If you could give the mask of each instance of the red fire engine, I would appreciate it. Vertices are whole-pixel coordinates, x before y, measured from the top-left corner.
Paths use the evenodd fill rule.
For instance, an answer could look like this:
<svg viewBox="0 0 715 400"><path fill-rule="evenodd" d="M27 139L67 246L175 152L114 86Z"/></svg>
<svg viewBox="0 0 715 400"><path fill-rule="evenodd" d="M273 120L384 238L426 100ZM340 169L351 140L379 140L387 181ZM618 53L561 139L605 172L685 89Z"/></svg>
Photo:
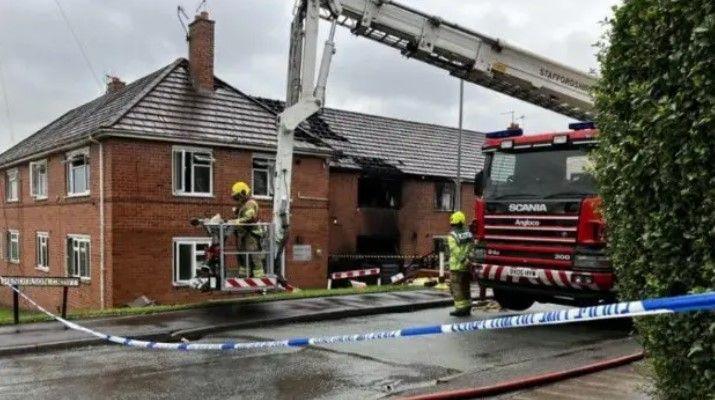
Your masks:
<svg viewBox="0 0 715 400"><path fill-rule="evenodd" d="M576 123L569 126L572 131L524 136L521 129L512 129L488 134L483 148L486 158L484 172L477 175L474 230L477 239L475 273L480 284L493 290L495 298L503 307L518 310L526 309L536 301L572 304L592 304L613 298L614 276L605 248L605 223L599 212L601 199L597 194L588 153L596 145L598 132L591 123Z"/></svg>

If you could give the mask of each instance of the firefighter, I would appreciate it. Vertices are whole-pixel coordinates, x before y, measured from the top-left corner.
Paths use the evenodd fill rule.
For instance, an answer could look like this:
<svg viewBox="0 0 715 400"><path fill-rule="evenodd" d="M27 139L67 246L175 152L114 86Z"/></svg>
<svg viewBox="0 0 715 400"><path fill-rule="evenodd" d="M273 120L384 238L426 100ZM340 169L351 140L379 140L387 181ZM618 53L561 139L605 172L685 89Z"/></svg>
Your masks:
<svg viewBox="0 0 715 400"><path fill-rule="evenodd" d="M237 203L234 212L236 218L232 222L238 225L236 232L239 251L252 252L260 252L262 249L262 241L264 234L263 227L256 225L247 225L241 226L241 224L255 224L259 222L259 205L250 195L250 187L244 182L240 181L235 183L232 187L232 197ZM263 259L262 254L250 254L248 258L239 259L239 275L244 276L249 276L248 271L249 267L245 262L250 259L252 274L254 278L264 277Z"/></svg>
<svg viewBox="0 0 715 400"><path fill-rule="evenodd" d="M450 289L453 297L455 309L449 314L453 316L467 316L471 314L470 282L469 259L474 246L473 236L466 226L466 218L464 212L456 211L450 217L450 224L452 228L447 239L449 254L450 284Z"/></svg>

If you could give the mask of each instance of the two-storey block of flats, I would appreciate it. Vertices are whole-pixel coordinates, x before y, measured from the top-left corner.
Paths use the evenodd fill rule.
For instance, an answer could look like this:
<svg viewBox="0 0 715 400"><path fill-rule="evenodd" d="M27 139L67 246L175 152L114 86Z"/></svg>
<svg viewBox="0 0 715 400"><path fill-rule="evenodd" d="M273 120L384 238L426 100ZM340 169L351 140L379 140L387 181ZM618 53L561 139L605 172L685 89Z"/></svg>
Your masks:
<svg viewBox="0 0 715 400"><path fill-rule="evenodd" d="M75 276L81 278L81 287L70 290L70 306L77 308L100 308L120 306L142 295L164 304L200 300L224 294L199 292L188 287L209 241L204 233L189 224L190 218L232 213L231 185L237 181L248 181L261 206L261 217L268 222L270 215L276 136L276 117L282 103L250 96L213 75L214 24L205 13L196 17L189 30L189 55L127 85L115 78L108 82L106 94L68 112L0 155L0 174L2 195L0 276ZM324 287L331 255L359 253L420 254L431 250L434 237L448 231L447 217L456 197L452 176L456 175L456 129L326 108L296 131L292 193L291 234L286 248L285 267L287 281L298 287ZM471 181L482 160L478 153L484 136L476 132L464 131L462 204L468 209L473 200ZM61 291L51 288L27 288L31 295L50 307L57 304ZM0 305L12 302L9 290L0 290ZM293 257L294 246L300 246L300 257Z"/></svg>

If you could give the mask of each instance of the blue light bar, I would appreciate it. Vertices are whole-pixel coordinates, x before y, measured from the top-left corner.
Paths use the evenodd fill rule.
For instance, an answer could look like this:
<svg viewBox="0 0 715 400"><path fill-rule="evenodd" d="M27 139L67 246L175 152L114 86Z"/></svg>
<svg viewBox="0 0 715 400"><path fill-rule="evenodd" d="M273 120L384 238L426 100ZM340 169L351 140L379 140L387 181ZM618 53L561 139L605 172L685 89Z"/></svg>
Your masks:
<svg viewBox="0 0 715 400"><path fill-rule="evenodd" d="M574 130L576 130L595 129L595 123L591 121L583 121L585 122L580 122L570 123L568 126L569 129Z"/></svg>
<svg viewBox="0 0 715 400"><path fill-rule="evenodd" d="M523 135L523 130L520 128L516 129L509 129L501 131L486 133L486 138L493 139L502 138L515 137Z"/></svg>

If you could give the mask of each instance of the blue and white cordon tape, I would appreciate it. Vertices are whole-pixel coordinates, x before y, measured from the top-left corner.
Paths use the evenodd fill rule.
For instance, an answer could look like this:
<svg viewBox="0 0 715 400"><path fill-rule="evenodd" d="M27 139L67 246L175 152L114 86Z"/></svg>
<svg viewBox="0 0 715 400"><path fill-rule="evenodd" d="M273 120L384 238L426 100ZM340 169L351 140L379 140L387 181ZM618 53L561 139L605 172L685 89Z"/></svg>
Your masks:
<svg viewBox="0 0 715 400"><path fill-rule="evenodd" d="M475 331L562 324L589 321L694 311L715 311L715 292L643 300L580 308L565 309L547 312L523 314L459 323L411 327L397 330L372 332L359 334L331 336L294 338L282 340L236 343L231 342L221 343L177 343L157 342L138 340L101 333L62 318L48 311L16 288L10 287L22 297L39 310L71 329L87 333L110 342L138 348L180 350L230 350L263 349L287 347L300 347L330 344L339 344L384 339L458 333Z"/></svg>

